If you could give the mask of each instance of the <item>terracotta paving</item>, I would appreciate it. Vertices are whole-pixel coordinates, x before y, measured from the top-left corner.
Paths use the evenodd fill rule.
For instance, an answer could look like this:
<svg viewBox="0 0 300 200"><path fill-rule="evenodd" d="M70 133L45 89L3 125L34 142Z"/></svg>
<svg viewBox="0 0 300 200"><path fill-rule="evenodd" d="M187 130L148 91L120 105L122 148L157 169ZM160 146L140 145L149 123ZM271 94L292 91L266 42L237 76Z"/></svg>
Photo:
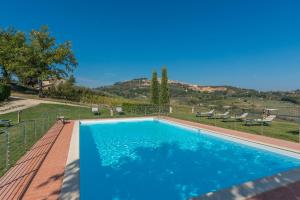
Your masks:
<svg viewBox="0 0 300 200"><path fill-rule="evenodd" d="M74 122L66 123L55 143L49 152L47 156L31 183L23 198L24 199L33 200L54 199L58 199L62 185L64 174L65 167L68 155Z"/></svg>
<svg viewBox="0 0 300 200"><path fill-rule="evenodd" d="M60 132L63 126L61 123L57 123L52 126L44 136L24 155L5 175L0 178L0 199L21 199L37 171L41 165L47 154L51 148Z"/></svg>

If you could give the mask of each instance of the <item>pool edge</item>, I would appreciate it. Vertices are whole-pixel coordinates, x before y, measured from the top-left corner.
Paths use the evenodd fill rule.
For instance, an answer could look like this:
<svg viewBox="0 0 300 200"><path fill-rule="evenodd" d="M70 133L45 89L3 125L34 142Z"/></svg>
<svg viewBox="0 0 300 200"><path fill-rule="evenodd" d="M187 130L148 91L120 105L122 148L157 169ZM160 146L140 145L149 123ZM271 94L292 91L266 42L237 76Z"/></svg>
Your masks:
<svg viewBox="0 0 300 200"><path fill-rule="evenodd" d="M238 200L246 199L254 197L263 193L270 192L275 189L283 187L300 181L300 168L296 168L283 172L277 173L277 174L252 181L250 181L237 185L232 186L232 187L214 192L207 193L199 196L189 198L192 200L215 200L219 199ZM75 121L73 130L72 135L68 158L66 165L65 174L61 195L61 199L68 197L67 199L80 199L80 185L79 176L80 172L79 163L79 127L80 121L86 121L84 120L79 121ZM299 154L299 152L283 147L254 140L250 140L246 138L233 136L226 134L221 133L212 129L206 128L200 128L196 126L182 122L177 122L175 118L168 117L168 118L156 116L152 116L150 117L117 118L119 119L111 118L105 119L87 120L90 121L117 120L120 119L141 119L150 118L168 121L175 124L179 124L188 128L194 128L198 129L212 132L218 135L224 135L228 137L235 138L241 140L251 143L255 143L264 146L268 146L276 149L280 149L284 151L288 151L293 152ZM68 175L78 176L73 183L72 187L78 189L75 191L67 191L70 186L66 184ZM78 165L76 169L71 168L67 167L74 162L78 162Z"/></svg>
<svg viewBox="0 0 300 200"><path fill-rule="evenodd" d="M252 181L250 181L237 185L232 186L229 188L221 190L215 192L211 192L195 197L190 198L190 200L218 200L222 199L231 200L240 200L252 198L266 192L270 192L278 188L285 187L290 184L292 184L300 181L300 168L296 168L288 171L275 174L276 175L266 177Z"/></svg>
<svg viewBox="0 0 300 200"><path fill-rule="evenodd" d="M70 199L75 200L80 199L80 165L79 146L79 120L75 121L74 122L70 144L67 160L65 168L63 181L60 196L59 200L60 199Z"/></svg>

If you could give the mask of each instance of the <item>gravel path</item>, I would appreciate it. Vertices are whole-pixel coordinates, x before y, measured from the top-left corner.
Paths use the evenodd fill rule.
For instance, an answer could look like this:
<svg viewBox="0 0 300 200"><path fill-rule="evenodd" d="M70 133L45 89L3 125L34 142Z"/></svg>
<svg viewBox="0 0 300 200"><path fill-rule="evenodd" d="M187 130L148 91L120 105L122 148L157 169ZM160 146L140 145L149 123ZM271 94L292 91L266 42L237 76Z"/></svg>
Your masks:
<svg viewBox="0 0 300 200"><path fill-rule="evenodd" d="M1 103L0 106L0 114L4 114L21 110L31 107L35 106L41 103L56 104L67 105L74 106L78 106L82 107L82 106L74 104L59 102L51 101L36 99L31 99L16 97L12 96L9 101Z"/></svg>

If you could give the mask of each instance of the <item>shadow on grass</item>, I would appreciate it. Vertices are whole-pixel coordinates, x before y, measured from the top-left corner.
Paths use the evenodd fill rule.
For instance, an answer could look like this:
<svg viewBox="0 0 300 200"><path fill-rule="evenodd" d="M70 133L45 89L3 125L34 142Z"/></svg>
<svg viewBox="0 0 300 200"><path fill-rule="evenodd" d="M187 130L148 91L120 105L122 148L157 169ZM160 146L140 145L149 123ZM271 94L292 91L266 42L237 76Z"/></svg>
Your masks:
<svg viewBox="0 0 300 200"><path fill-rule="evenodd" d="M288 131L289 134L295 135L299 135L299 130L294 130L296 131Z"/></svg>

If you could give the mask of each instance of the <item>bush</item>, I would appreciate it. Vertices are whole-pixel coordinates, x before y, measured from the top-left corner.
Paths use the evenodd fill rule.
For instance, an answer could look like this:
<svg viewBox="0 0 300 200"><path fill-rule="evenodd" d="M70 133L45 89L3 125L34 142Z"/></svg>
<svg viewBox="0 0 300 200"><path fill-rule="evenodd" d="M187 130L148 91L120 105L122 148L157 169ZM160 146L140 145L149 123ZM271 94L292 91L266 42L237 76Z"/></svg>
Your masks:
<svg viewBox="0 0 300 200"><path fill-rule="evenodd" d="M285 101L296 104L300 104L300 100L295 97L293 97L285 96L281 98L281 101Z"/></svg>
<svg viewBox="0 0 300 200"><path fill-rule="evenodd" d="M0 101L4 101L4 100L8 99L11 94L11 91L10 86L2 84L0 84Z"/></svg>

